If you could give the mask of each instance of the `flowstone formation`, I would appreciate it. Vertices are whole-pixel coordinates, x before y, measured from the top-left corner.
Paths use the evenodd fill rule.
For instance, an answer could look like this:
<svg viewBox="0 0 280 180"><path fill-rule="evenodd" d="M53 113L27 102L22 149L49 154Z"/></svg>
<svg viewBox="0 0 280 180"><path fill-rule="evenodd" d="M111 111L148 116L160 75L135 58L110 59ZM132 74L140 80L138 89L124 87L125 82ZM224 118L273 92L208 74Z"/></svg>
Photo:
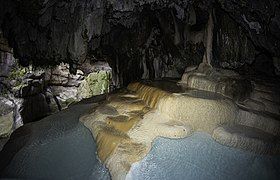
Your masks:
<svg viewBox="0 0 280 180"><path fill-rule="evenodd" d="M237 100L246 98L250 94L252 90L252 86L250 81L243 78L233 71L222 69L213 68L213 67L205 63L201 63L198 68L196 68L190 71L186 70L179 84L186 88L196 89L198 90L210 92L220 94L229 98Z"/></svg>
<svg viewBox="0 0 280 180"><path fill-rule="evenodd" d="M148 102L142 99L138 94L131 91L122 92L109 96L107 102L95 109L91 114L83 116L80 120L91 130L93 135L97 142L97 149L99 158L104 162L109 169L113 179L124 179L130 168L131 164L140 160L149 152L153 139L159 136L163 136L171 138L178 138L187 136L191 132L190 129L182 124L177 124L177 122L171 122L169 118L161 115L161 114L153 108L157 106L157 101L161 98L170 96L170 94L163 91L148 87L140 87L140 84L131 84L128 89L131 90L136 90L133 88L142 88L145 97L147 97Z"/></svg>
<svg viewBox="0 0 280 180"><path fill-rule="evenodd" d="M279 88L276 80L271 82L263 79L255 79L257 78L246 80L232 71L217 69L215 69L208 65L202 63L197 69L184 74L180 83L184 88L197 89L203 92L209 92L222 95L222 96L226 97L236 104L238 108L238 114L236 124L220 124L212 133L213 138L220 143L225 145L235 147L260 153L279 153L279 133L280 127Z"/></svg>
<svg viewBox="0 0 280 180"><path fill-rule="evenodd" d="M156 137L181 138L189 136L195 131L200 131L208 133L218 142L224 145L263 154L279 154L280 150L279 135L280 125L278 120L279 110L273 114L266 111L257 110L257 100L250 99L256 97L257 85L252 86L250 81L246 81L233 72L216 70L212 68L201 65L199 68L186 73L183 77L181 82L184 86L176 86L177 81L169 82L160 81L158 82L151 82L133 83L128 86L127 91L119 92L108 97L107 101L101 106L94 109L92 113L84 116L80 119L91 131L97 142L99 157L109 170L113 179L125 179L128 172L132 164L140 160L150 151L152 142Z"/></svg>

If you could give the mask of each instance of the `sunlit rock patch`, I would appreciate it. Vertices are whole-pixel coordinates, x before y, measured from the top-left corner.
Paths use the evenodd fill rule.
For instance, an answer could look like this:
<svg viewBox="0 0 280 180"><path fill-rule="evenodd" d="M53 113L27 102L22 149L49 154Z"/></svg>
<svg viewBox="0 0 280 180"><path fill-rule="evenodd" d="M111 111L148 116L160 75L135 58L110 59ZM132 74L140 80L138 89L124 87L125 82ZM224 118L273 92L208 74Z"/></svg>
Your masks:
<svg viewBox="0 0 280 180"><path fill-rule="evenodd" d="M12 102L5 98L1 97L0 98L0 133L0 139L3 138L8 137L12 132L14 124L13 117L14 119L13 114L14 106Z"/></svg>
<svg viewBox="0 0 280 180"><path fill-rule="evenodd" d="M109 92L109 88L111 76L111 72L109 72L101 70L102 71L90 73L87 77L86 75L85 79L80 83L77 94L77 97L80 99L89 98L93 96L102 94L107 93Z"/></svg>
<svg viewBox="0 0 280 180"><path fill-rule="evenodd" d="M9 138L9 137L15 129L21 126L22 126L22 120L20 116L19 112L21 101L10 96L11 97L1 97L0 95L0 150L1 152L2 148L6 142Z"/></svg>

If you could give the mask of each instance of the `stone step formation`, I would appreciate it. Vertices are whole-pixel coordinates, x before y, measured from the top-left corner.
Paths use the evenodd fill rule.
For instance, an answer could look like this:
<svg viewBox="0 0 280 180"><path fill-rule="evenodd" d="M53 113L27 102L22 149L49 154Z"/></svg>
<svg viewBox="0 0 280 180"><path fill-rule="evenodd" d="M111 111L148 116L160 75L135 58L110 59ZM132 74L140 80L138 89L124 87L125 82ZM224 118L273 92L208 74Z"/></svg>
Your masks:
<svg viewBox="0 0 280 180"><path fill-rule="evenodd" d="M97 143L97 149L99 158L108 168L113 179L124 179L129 171L132 164L139 161L148 154L151 148L153 140L157 137L178 138L183 138L189 136L196 131L206 132L211 135L213 139L223 145L237 148L259 154L280 154L280 149L279 132L280 132L279 109L277 105L277 88L270 88L265 84L252 84L236 74L230 71L223 71L216 69L207 69L202 71L199 68L186 73L178 84L174 80L168 81L146 81L129 84L126 90L110 95L102 105L96 108L90 113L80 118L84 125L90 129ZM258 98L266 98L271 103L261 103ZM271 89L271 93L256 93L256 91L266 91Z"/></svg>
<svg viewBox="0 0 280 180"><path fill-rule="evenodd" d="M223 125L216 128L213 132L213 138L220 143L229 146L236 147L260 153L273 153L271 154L279 153L279 148L280 112L279 99L280 95L278 82L268 82L262 79L256 79L252 78L252 80L247 82L239 76L234 74L233 72L223 70L219 71L211 68L203 71L199 68L184 74L181 82L179 83L185 87L195 89L199 89L206 92L212 92L220 94L231 99L238 107L238 120L236 124ZM199 85L203 83L203 87Z"/></svg>

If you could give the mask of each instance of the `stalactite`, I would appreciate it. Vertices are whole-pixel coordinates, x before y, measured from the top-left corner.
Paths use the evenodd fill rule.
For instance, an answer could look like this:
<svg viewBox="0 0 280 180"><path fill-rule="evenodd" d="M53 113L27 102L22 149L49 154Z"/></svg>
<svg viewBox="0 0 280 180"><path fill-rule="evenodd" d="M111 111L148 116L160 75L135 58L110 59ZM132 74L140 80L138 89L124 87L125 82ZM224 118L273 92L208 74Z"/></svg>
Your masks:
<svg viewBox="0 0 280 180"><path fill-rule="evenodd" d="M192 5L189 9L187 20L187 23L185 23L184 28L184 35L185 43L191 41L191 26L195 24L196 24L196 15L195 10L193 6Z"/></svg>
<svg viewBox="0 0 280 180"><path fill-rule="evenodd" d="M177 21L176 22L176 18L173 11L171 11L172 16L173 20L175 33L174 36L174 45L176 45L180 44L181 38L180 37L180 33Z"/></svg>
<svg viewBox="0 0 280 180"><path fill-rule="evenodd" d="M204 63L211 66L212 54L213 37L213 32L214 26L212 14L213 13L212 10L209 13L209 17L206 30L205 33L205 43L206 51L203 59L203 63Z"/></svg>
<svg viewBox="0 0 280 180"><path fill-rule="evenodd" d="M142 62L142 66L143 70L142 79L148 79L149 75L149 72L147 68L146 59L145 55L144 54L146 53L143 53Z"/></svg>

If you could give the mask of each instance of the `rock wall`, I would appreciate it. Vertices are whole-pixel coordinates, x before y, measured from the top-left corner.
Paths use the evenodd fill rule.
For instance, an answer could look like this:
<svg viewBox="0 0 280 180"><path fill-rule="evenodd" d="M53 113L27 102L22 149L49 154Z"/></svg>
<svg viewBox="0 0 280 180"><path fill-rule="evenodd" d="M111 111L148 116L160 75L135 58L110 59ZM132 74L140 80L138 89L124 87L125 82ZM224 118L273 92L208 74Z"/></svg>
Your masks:
<svg viewBox="0 0 280 180"><path fill-rule="evenodd" d="M16 61L13 56L13 51L8 45L7 40L3 37L3 33L0 30L0 146L2 149L2 140L6 138L11 134L13 130L19 127L23 124L22 119L20 112L20 108L22 107L22 101L20 98L16 98L12 92L11 85L16 85L16 81L12 78L17 76L13 71L16 67Z"/></svg>
<svg viewBox="0 0 280 180"><path fill-rule="evenodd" d="M114 87L121 87L131 82L142 78L153 79L164 77L178 78L183 74L186 67L200 64L204 53L204 33L210 10L214 11L214 33L217 37L214 41L214 65L234 69L242 68L246 65L252 66L252 71L259 70L260 64L267 64L266 62L270 62L273 73L267 73L274 76L274 70L273 59L279 59L280 46L279 31L279 2L271 0L259 1L247 1L221 0L217 1L193 0L158 1L154 0L128 1L100 0L94 1L90 0L86 1L75 0L71 1L32 1L9 1L1 0L0 23L3 28L4 35L8 38L10 45L14 48L15 54L22 65L34 64L34 66L57 65L64 62L70 65L69 69L71 73L76 73L85 62L96 62L100 60L108 62L113 72ZM267 56L265 62L263 63L263 56Z"/></svg>
<svg viewBox="0 0 280 180"><path fill-rule="evenodd" d="M216 32L214 35L214 64L221 67L230 69L234 69L241 68L245 63L250 64L254 63L256 52L255 48L251 39L247 37L246 33L242 29L239 24L238 24L229 16L225 12L221 10L217 10L215 13L216 21L220 23L216 23Z"/></svg>
<svg viewBox="0 0 280 180"><path fill-rule="evenodd" d="M76 76L70 73L69 65L65 64L60 65L51 69L46 69L46 77L45 81L47 82L48 86L48 90L53 96L57 98L57 102L53 101L52 103L53 110L57 106L62 106L57 109L65 108L70 104L77 101L97 95L108 93L110 91L110 87L112 70L108 64L103 62L96 62L98 63L88 64L84 68L77 70Z"/></svg>
<svg viewBox="0 0 280 180"><path fill-rule="evenodd" d="M34 121L66 108L71 104L79 101L83 99L102 94L110 92L111 72L111 68L105 63L100 63L99 66L95 64L90 65L90 69L89 74L84 73L81 69L77 71L76 75L71 74L69 69L69 65L63 63L53 68L40 69L34 70L29 73L25 74L23 82L18 89L17 93L19 97L24 99L23 106L21 113L24 120L28 120L24 123Z"/></svg>
<svg viewBox="0 0 280 180"><path fill-rule="evenodd" d="M10 135L13 129L13 103L7 99L1 97L0 100L1 104L0 115L0 138L6 137Z"/></svg>
<svg viewBox="0 0 280 180"><path fill-rule="evenodd" d="M4 110L0 112L1 126L1 136L8 136L12 131L20 126L24 123L32 122L68 107L71 103L79 101L85 98L89 98L95 95L107 93L111 90L110 88L112 70L106 62L89 63L83 67L83 70L77 70L76 75L70 73L70 68L68 64L63 63L57 66L51 67L41 67L41 68L30 66L25 68L18 64L16 59L14 57L13 51L9 46L7 40L3 37L1 32L0 37L0 53L1 57L0 66L0 99L0 103ZM10 107L10 111L5 110L5 107Z"/></svg>
<svg viewBox="0 0 280 180"><path fill-rule="evenodd" d="M279 31L280 29L279 16L280 18L279 9L280 1L268 0L261 1L259 0L255 1L251 0L247 1L220 0L219 0L221 6L231 17L236 22L242 27L244 31L247 35L253 42L255 46L263 50L263 51L267 51L273 56L280 57L280 50L279 52L280 45L279 41L280 37Z"/></svg>

